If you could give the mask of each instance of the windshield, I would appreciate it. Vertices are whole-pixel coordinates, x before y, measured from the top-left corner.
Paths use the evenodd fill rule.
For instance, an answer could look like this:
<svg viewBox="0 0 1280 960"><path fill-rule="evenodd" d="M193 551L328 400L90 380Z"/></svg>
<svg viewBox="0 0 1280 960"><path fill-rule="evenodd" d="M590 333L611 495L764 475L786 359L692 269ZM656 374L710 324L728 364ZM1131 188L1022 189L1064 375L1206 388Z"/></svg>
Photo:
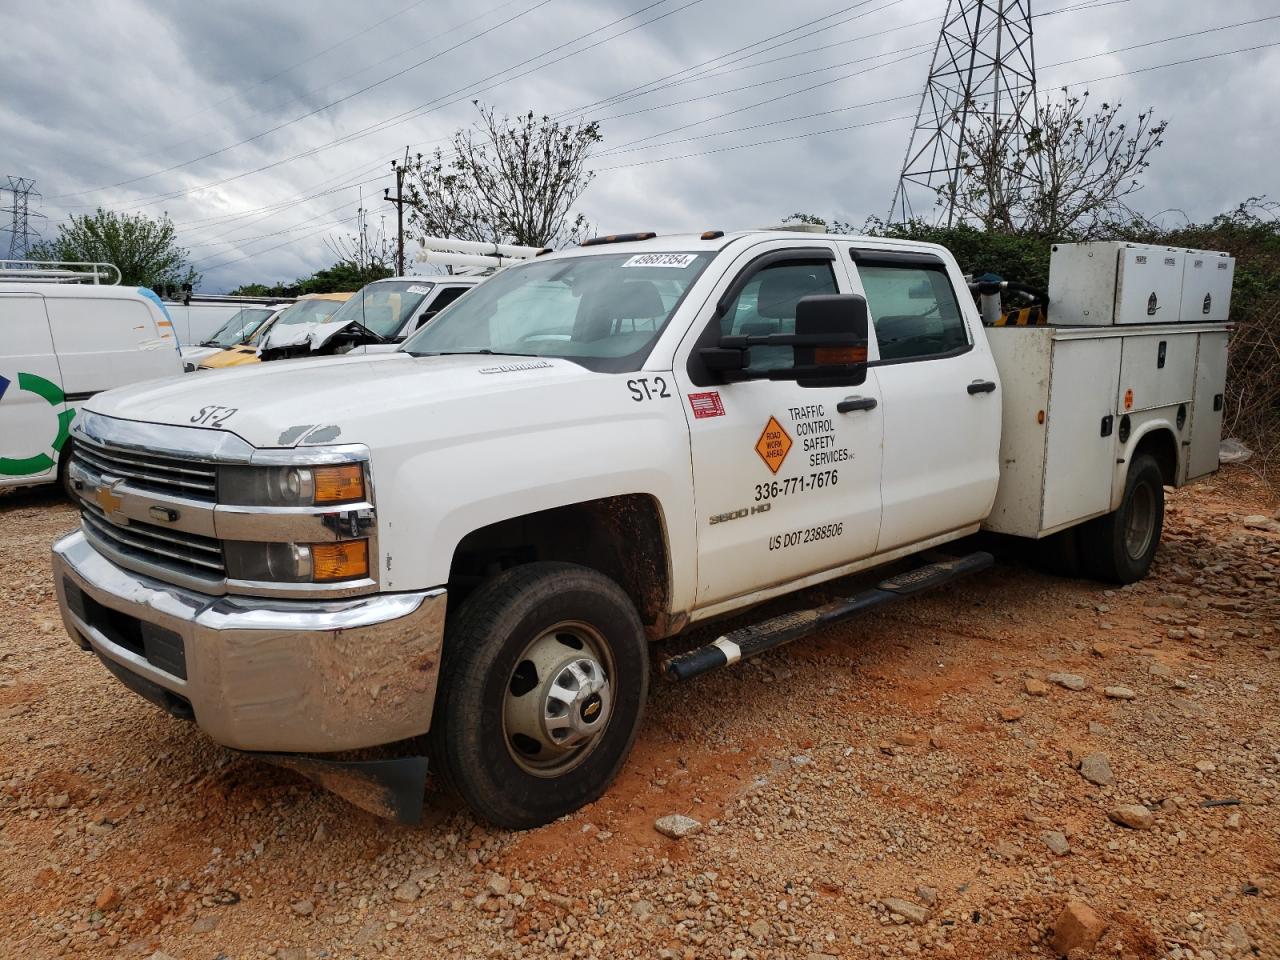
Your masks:
<svg viewBox="0 0 1280 960"><path fill-rule="evenodd" d="M315 323L326 319L337 311L339 307L345 305L341 301L321 299L300 301L285 310L279 317L276 323L281 326Z"/></svg>
<svg viewBox="0 0 1280 960"><path fill-rule="evenodd" d="M366 286L343 305L331 318L332 323L356 321L379 336L388 339L394 338L434 286L432 282L402 281L379 281Z"/></svg>
<svg viewBox="0 0 1280 960"><path fill-rule="evenodd" d="M211 337L200 345L226 349L246 342L261 325L267 319L275 312L275 308L243 308L236 313Z"/></svg>
<svg viewBox="0 0 1280 960"><path fill-rule="evenodd" d="M474 288L407 341L403 349L415 356L462 353L484 353L565 358L597 371L620 372L638 369L678 304L715 254L705 253L600 254L531 262L505 269Z"/></svg>

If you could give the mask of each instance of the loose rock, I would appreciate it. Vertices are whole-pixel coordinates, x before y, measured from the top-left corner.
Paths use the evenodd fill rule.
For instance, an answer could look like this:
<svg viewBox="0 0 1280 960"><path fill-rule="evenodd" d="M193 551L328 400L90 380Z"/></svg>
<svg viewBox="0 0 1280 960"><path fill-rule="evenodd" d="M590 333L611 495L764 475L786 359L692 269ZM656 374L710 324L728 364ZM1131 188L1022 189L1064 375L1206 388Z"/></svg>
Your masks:
<svg viewBox="0 0 1280 960"><path fill-rule="evenodd" d="M1104 754L1094 753L1082 758L1079 769L1082 776L1091 783L1100 786L1109 786L1115 784L1115 777L1109 765L1108 757Z"/></svg>
<svg viewBox="0 0 1280 960"><path fill-rule="evenodd" d="M1052 943L1052 948L1065 957L1073 951L1082 951L1086 953L1093 950L1108 924L1086 903L1076 900L1067 903L1055 922Z"/></svg>
<svg viewBox="0 0 1280 960"><path fill-rule="evenodd" d="M1105 696L1112 699L1129 700L1135 699L1136 693L1130 688L1122 686L1109 686L1103 689Z"/></svg>
<svg viewBox="0 0 1280 960"><path fill-rule="evenodd" d="M1143 805L1135 804L1124 804L1111 809L1108 813L1109 819L1118 824L1133 829L1148 829L1154 825L1154 816L1150 810Z"/></svg>
<svg viewBox="0 0 1280 960"><path fill-rule="evenodd" d="M654 825L658 832L672 839L681 839L698 833L703 826L698 820L681 814L670 814L657 819Z"/></svg>
<svg viewBox="0 0 1280 960"><path fill-rule="evenodd" d="M888 897L883 899L882 903L891 914L896 914L903 917L909 922L915 924L924 924L928 918L928 912L927 908L899 898Z"/></svg>
<svg viewBox="0 0 1280 960"><path fill-rule="evenodd" d="M1074 691L1081 691L1087 688L1087 683L1085 678L1077 674L1065 673L1050 673L1046 678L1049 682L1054 683L1066 689Z"/></svg>
<svg viewBox="0 0 1280 960"><path fill-rule="evenodd" d="M1062 832L1054 830L1045 830L1040 833L1041 839L1051 851L1058 856L1063 856L1069 853L1071 849L1068 840Z"/></svg>

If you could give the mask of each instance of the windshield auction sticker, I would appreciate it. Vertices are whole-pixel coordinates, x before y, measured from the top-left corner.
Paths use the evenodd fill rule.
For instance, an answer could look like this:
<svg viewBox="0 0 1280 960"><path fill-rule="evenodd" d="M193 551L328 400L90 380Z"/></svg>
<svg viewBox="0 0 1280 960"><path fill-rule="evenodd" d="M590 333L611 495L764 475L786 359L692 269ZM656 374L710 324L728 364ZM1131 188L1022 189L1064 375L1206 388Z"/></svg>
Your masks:
<svg viewBox="0 0 1280 960"><path fill-rule="evenodd" d="M412 294L425 294L429 293L431 289L431 285L419 285L416 284L408 286L406 292Z"/></svg>
<svg viewBox="0 0 1280 960"><path fill-rule="evenodd" d="M623 263L622 267L663 267L686 268L697 259L697 254L667 253L653 253L633 256Z"/></svg>

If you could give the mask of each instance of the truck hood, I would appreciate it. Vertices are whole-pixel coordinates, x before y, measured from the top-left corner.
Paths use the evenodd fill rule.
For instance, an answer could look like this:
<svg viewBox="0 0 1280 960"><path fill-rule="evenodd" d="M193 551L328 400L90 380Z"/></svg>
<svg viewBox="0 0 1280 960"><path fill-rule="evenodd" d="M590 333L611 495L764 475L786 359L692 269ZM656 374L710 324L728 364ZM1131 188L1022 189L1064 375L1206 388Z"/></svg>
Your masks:
<svg viewBox="0 0 1280 960"><path fill-rule="evenodd" d="M403 411L423 412L433 404L480 395L487 397L600 376L568 361L560 359L479 355L420 357L397 353L282 361L223 370L206 375L169 378L107 391L92 398L84 408L109 417L142 422L211 428L234 433L258 449L321 443L366 442L366 438L350 429L375 419L383 422Z"/></svg>

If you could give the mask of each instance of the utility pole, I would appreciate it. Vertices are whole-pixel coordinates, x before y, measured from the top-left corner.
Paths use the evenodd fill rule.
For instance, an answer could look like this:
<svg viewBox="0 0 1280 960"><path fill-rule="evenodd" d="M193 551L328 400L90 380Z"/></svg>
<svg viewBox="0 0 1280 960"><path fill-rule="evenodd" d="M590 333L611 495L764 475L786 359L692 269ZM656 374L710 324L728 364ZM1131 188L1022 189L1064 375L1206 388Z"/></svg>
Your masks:
<svg viewBox="0 0 1280 960"><path fill-rule="evenodd" d="M397 223L396 276L405 276L404 241L404 227L402 187L409 160L408 146L403 161L391 160L391 166L396 178L396 193L394 198L389 195L390 188L384 188L384 200L395 204L397 208Z"/></svg>
<svg viewBox="0 0 1280 960"><path fill-rule="evenodd" d="M938 207L938 222L951 227L955 217L955 202L965 178L965 165L974 153L970 143L974 124L988 123L994 131L1007 131L1008 148L1014 155L1026 151L1028 133L1036 126L1036 76L1030 0L949 0L907 152L889 212L889 221L909 219L913 214L909 189L914 187L931 194L930 201Z"/></svg>
<svg viewBox="0 0 1280 960"><path fill-rule="evenodd" d="M7 183L2 189L7 189L11 195L12 201L11 206L0 208L0 213L11 213L11 237L7 255L9 259L21 260L28 257L30 249L39 235L30 228L30 217L43 218L44 214L34 213L30 210L30 201L33 196L38 199L40 195L34 188L34 179L9 175L7 179Z"/></svg>

